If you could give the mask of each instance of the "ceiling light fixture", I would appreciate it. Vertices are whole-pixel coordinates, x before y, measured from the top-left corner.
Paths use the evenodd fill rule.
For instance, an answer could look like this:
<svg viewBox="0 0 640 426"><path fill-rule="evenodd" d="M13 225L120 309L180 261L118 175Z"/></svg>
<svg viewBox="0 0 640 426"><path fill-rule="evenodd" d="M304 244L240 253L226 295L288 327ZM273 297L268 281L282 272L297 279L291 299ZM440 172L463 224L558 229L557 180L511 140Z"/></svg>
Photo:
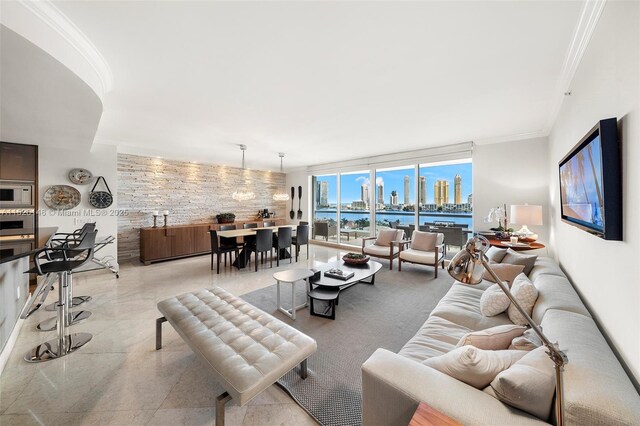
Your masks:
<svg viewBox="0 0 640 426"><path fill-rule="evenodd" d="M290 198L289 194L284 191L280 191L282 192L275 193L273 196L273 200L276 201L288 201ZM279 153L280 161L280 173L283 173L283 158L285 154L282 152Z"/></svg>
<svg viewBox="0 0 640 426"><path fill-rule="evenodd" d="M251 191L236 191L232 193L232 198L237 201L242 201L240 202L252 200L256 198L255 194ZM238 146L242 152L242 171L246 170L245 155L245 150L247 149L246 145L242 144Z"/></svg>

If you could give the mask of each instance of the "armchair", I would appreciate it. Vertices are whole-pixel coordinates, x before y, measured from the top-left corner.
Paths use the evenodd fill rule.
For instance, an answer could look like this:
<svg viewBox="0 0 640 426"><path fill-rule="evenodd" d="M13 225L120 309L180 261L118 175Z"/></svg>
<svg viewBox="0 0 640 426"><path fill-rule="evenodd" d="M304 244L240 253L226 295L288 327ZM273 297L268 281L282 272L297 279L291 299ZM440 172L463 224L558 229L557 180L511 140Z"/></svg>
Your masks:
<svg viewBox="0 0 640 426"><path fill-rule="evenodd" d="M362 253L370 256L388 259L390 263L390 270L393 270L393 259L397 257L399 252L398 242L404 238L404 231L400 229L390 229L386 230L381 230L377 237L368 237L362 239ZM370 241L374 241L374 244L366 245Z"/></svg>
<svg viewBox="0 0 640 426"><path fill-rule="evenodd" d="M329 222L319 221L314 223L313 232L313 238L315 239L316 236L324 237L328 242L329 237L336 236L337 234L337 228L335 224L330 224Z"/></svg>
<svg viewBox="0 0 640 426"><path fill-rule="evenodd" d="M444 234L418 231L414 231L411 240L403 240L398 243L399 249L398 258L399 262L398 269L400 272L402 262L433 266L435 267L435 278L438 278L438 267L440 264L444 270L444 260L446 252L446 247L444 243Z"/></svg>

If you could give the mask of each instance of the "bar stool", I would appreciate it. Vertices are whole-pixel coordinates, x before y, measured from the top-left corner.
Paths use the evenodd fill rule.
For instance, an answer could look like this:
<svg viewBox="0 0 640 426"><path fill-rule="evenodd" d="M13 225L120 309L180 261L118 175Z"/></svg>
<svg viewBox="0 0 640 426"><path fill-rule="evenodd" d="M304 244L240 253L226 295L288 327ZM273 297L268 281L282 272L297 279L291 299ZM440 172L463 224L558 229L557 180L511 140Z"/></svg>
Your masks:
<svg viewBox="0 0 640 426"><path fill-rule="evenodd" d="M76 230L72 233L56 233L51 240L50 247L60 247L65 246L69 248L77 246L84 238L87 233L96 231L95 228L95 223L92 222L83 224L83 227ZM73 296L73 293L71 292L72 307L76 307L91 300L92 296ZM44 257L48 260L59 260L63 258L63 252L47 252ZM44 307L46 311L56 311L56 301Z"/></svg>
<svg viewBox="0 0 640 426"><path fill-rule="evenodd" d="M93 255L96 232L86 234L82 241L75 248L59 247L45 247L34 254L35 267L31 269L26 273L36 273L40 276L51 274L58 274L59 299L57 303L58 314L56 319L57 338L46 342L37 346L25 354L24 359L28 362L41 362L59 358L75 351L93 339L91 333L80 333L66 334L67 327L78 321L79 313L74 313L70 311L71 306L70 289L73 271L91 260ZM44 251L64 253L62 260L55 260L42 264L40 256ZM86 255L82 259L82 254Z"/></svg>

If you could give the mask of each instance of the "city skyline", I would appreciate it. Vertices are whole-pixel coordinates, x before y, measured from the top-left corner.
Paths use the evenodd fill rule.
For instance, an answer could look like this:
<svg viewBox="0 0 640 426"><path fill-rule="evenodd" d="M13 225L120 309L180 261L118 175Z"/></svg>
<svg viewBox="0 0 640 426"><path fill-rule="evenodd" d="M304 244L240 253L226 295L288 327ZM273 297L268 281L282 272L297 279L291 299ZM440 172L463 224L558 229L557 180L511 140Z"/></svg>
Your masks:
<svg viewBox="0 0 640 426"><path fill-rule="evenodd" d="M383 202L388 204L390 192L396 190L399 200L404 202L408 176L410 205L415 201L414 168L388 170L378 172L375 183L369 187L369 172L341 174L341 203L346 204L363 200L363 195L367 194L376 200L371 200L379 203L380 195L380 185L382 185L382 198L388 198ZM434 186L436 181L445 180L453 191L453 198L450 193L449 204L458 201L456 176L460 177L460 183L459 187L460 201L466 202L472 192L472 162L455 164L420 167L419 192L421 204L436 204ZM327 201L329 205L337 205L337 177L333 175L317 176L318 182L327 182ZM423 201L423 196L426 196L426 202Z"/></svg>

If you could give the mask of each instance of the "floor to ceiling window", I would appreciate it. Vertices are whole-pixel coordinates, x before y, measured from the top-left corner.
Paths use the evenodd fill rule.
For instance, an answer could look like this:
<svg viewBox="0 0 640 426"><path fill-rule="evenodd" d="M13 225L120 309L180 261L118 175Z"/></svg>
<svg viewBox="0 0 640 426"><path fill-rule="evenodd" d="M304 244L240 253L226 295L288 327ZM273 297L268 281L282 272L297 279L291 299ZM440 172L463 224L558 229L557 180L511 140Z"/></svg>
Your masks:
<svg viewBox="0 0 640 426"><path fill-rule="evenodd" d="M361 237L370 235L370 214L371 198L370 171L357 171L359 172L340 173L340 204L339 237L341 243L351 245L360 246L362 241Z"/></svg>
<svg viewBox="0 0 640 426"><path fill-rule="evenodd" d="M375 188L372 192L375 197L375 220L377 229L385 229L399 226L403 227L415 224L415 165L380 169L376 169Z"/></svg>
<svg viewBox="0 0 640 426"><path fill-rule="evenodd" d="M314 199L313 203L314 207L313 212L313 239L328 241L337 242L337 231L338 227L337 216L338 196L337 191L337 174L313 176L313 195Z"/></svg>

